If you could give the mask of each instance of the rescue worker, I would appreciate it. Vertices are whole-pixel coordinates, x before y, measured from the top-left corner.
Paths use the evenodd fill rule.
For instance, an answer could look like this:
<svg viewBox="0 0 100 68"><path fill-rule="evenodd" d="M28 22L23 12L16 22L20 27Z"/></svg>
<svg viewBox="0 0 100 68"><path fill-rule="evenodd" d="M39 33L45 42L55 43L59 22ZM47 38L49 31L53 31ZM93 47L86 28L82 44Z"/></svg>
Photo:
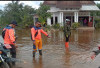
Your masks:
<svg viewBox="0 0 100 68"><path fill-rule="evenodd" d="M65 40L66 38L65 43L65 47L68 48L69 48L69 38L71 34L70 25L70 20L68 19L66 19L64 25L64 30Z"/></svg>
<svg viewBox="0 0 100 68"><path fill-rule="evenodd" d="M40 28L41 26L40 22L36 22L35 24L36 25L31 28L31 32L33 44L33 57L35 57L35 52L36 54L37 50L39 50L39 54L41 57L42 53L42 42L41 33L42 33L48 37L49 38L50 38L48 34L42 29Z"/></svg>
<svg viewBox="0 0 100 68"><path fill-rule="evenodd" d="M15 38L16 40L15 33L15 29L14 29L16 25L17 27L17 22L15 21L13 21L2 30L5 31L4 36L3 40L4 38L4 44L9 44L11 47L10 51L12 58L16 58L16 50L17 44L16 46L16 42ZM12 62L13 65L15 65L15 62Z"/></svg>

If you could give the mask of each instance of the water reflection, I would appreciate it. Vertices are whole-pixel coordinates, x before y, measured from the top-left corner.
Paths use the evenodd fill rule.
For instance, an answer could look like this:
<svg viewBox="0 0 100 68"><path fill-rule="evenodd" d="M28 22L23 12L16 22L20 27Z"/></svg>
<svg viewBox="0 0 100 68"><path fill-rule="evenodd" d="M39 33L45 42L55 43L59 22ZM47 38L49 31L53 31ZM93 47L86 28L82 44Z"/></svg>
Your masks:
<svg viewBox="0 0 100 68"><path fill-rule="evenodd" d="M43 64L42 57L40 57L37 59L33 58L33 68L43 68Z"/></svg>

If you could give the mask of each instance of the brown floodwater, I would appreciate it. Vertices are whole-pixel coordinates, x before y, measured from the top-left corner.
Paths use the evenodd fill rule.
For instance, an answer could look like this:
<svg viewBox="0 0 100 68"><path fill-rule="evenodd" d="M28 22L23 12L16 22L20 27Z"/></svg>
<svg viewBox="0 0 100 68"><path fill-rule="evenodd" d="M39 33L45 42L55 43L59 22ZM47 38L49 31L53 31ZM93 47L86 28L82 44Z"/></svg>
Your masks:
<svg viewBox="0 0 100 68"><path fill-rule="evenodd" d="M32 56L32 47L33 49L31 38L30 29L22 29L20 30L16 30L16 33L18 37L17 42L18 47L17 50L17 59L21 60L19 61L21 62L17 62L16 67L13 68L85 68L86 65L89 68L91 67L87 64L90 64L91 63L90 54L94 49L96 49L97 46L100 42L100 30L73 30L71 31L71 35L69 45L69 50L66 50L65 48L64 35L62 31L54 30L48 32L51 37L52 35L52 38L48 38L44 35L42 35L43 47L43 55L41 56L40 57L38 52L37 51L36 56L34 59ZM0 36L0 41L2 41L3 42L1 38Z"/></svg>

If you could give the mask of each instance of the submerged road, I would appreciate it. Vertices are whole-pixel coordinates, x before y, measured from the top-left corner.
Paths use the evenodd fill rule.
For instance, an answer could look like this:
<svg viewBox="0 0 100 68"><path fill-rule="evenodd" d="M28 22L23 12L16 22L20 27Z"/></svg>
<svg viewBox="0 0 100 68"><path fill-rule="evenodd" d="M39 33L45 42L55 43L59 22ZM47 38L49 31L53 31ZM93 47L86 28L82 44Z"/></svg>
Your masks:
<svg viewBox="0 0 100 68"><path fill-rule="evenodd" d="M25 29L21 30L17 30L16 32L18 36L17 42L17 46L18 44L19 48L17 48L17 59L21 61L19 62L17 62L16 67L13 68L92 68L94 66L95 68L99 68L98 67L99 63L97 66L96 64L100 62L97 62L97 59L93 60L91 60L90 55L91 57L91 52L96 49L97 49L96 45L100 44L100 30L96 30L86 31L85 30L81 31L72 31L70 39L70 46L69 50L66 50L64 44L64 36L62 31L52 31L48 32L52 37L53 38L48 38L43 35L42 36L43 40L42 38L43 44L43 56L41 57L37 51L36 56L36 58L33 58L32 55L32 43L30 35L30 30L28 29ZM1 39L1 37L0 37L0 41L4 42Z"/></svg>

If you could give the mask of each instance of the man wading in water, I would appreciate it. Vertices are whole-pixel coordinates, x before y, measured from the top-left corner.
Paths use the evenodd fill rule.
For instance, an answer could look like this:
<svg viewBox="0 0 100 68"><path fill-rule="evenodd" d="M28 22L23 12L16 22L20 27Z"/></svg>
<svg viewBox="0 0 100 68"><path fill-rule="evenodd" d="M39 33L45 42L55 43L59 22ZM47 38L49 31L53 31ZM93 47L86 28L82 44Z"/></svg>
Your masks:
<svg viewBox="0 0 100 68"><path fill-rule="evenodd" d="M68 19L66 19L64 25L64 30L65 40L66 38L65 43L65 47L68 48L69 48L69 38L71 34L70 25L70 20Z"/></svg>
<svg viewBox="0 0 100 68"><path fill-rule="evenodd" d="M39 52L39 55L42 55L42 42L41 33L42 33L48 37L49 38L50 38L46 32L42 29L40 28L41 26L40 22L36 22L34 27L31 28L31 32L33 44L33 57L35 57L35 53L36 53L38 48Z"/></svg>

